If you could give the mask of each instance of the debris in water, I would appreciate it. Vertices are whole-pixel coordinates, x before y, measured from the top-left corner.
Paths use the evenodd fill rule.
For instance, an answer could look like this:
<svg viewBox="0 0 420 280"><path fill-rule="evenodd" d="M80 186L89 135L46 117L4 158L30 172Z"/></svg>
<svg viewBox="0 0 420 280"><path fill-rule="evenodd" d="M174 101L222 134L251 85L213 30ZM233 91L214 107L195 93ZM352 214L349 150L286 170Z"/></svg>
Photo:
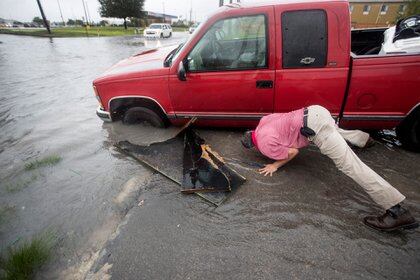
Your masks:
<svg viewBox="0 0 420 280"><path fill-rule="evenodd" d="M162 142L154 143L148 146L143 146L135 145L127 141L120 142L115 145L120 151L132 157L138 161L179 185L182 186L184 179L183 170L187 168L180 168L183 163L183 159L187 157L182 153L186 151L186 147L181 133L174 138ZM223 158L212 150L201 138L196 138L203 142L198 146L191 146L190 148L194 149L194 156L196 161L202 159L202 164L212 171L200 174L198 171L197 178L201 183L207 181L202 175L206 174L210 180L208 182L213 184L213 190L218 192L195 193L200 197L218 207L228 196L229 191L233 191L247 179L240 175L232 169L225 165ZM187 133L193 137L197 135L192 131ZM221 187L217 187L219 183L222 183ZM195 170L204 170L204 168ZM202 158L203 152L205 152Z"/></svg>
<svg viewBox="0 0 420 280"><path fill-rule="evenodd" d="M372 136L374 139L383 143L388 147L390 148L397 147L401 147L402 145L400 141L397 138L395 130L381 130L379 131L374 133Z"/></svg>
<svg viewBox="0 0 420 280"><path fill-rule="evenodd" d="M185 134L184 151L182 192L187 193L216 191L221 192L232 191L232 185L236 187L244 182L245 178L234 172L224 164L223 158L213 152L209 146L204 143L206 142L192 130L187 130Z"/></svg>

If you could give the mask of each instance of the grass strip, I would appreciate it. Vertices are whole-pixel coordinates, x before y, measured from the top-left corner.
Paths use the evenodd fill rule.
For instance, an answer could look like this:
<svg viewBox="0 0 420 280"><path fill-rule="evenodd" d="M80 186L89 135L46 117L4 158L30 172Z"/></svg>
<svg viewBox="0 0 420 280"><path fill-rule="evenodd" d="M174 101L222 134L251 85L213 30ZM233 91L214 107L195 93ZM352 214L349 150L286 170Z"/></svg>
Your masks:
<svg viewBox="0 0 420 280"><path fill-rule="evenodd" d="M25 170L29 171L30 170L34 170L43 167L47 166L51 166L55 165L61 161L63 159L59 156L57 155L50 155L52 156L48 156L41 159L36 159L36 160L25 163Z"/></svg>
<svg viewBox="0 0 420 280"><path fill-rule="evenodd" d="M27 241L15 247L10 247L5 257L4 255L0 261L0 268L2 272L0 279L9 280L20 280L33 279L38 269L48 261L51 257L51 253L55 238L53 234L49 233L42 236L33 238L31 241Z"/></svg>
<svg viewBox="0 0 420 280"><path fill-rule="evenodd" d="M0 28L0 34L23 35L27 36L48 37L88 37L121 36L142 35L144 28L140 28L130 27L126 30L122 27L91 27L87 29L83 27L60 27L58 28L52 28L52 34L49 34L45 29L41 28L32 29L28 28L21 28L17 29L9 28ZM173 31L183 32L187 29L183 28L173 28Z"/></svg>

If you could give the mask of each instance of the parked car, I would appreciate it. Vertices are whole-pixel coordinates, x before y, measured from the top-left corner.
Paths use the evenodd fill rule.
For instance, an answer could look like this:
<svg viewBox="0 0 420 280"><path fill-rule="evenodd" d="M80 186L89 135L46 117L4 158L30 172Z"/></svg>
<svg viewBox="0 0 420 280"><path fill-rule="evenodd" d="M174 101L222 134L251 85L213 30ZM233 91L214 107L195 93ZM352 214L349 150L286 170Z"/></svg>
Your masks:
<svg viewBox="0 0 420 280"><path fill-rule="evenodd" d="M189 29L189 33L192 34L196 29L198 27L200 23L194 23Z"/></svg>
<svg viewBox="0 0 420 280"><path fill-rule="evenodd" d="M143 33L145 38L168 38L172 36L172 28L169 24L161 23L154 23L156 24L152 24L147 28L145 29Z"/></svg>
<svg viewBox="0 0 420 280"><path fill-rule="evenodd" d="M170 123L179 124L195 116L202 125L245 126L255 126L262 116L275 112L285 112L309 105L318 104L327 107L342 127L350 128L373 129L397 128L397 135L407 149L420 151L420 53L366 54L366 50L381 46L382 41L375 38L384 31L374 33L358 31L351 33L348 1L303 0L298 2L280 2L276 4L232 5L222 7L198 28L185 44L146 51L119 62L95 80L93 84L100 105L97 111L98 116L106 121L122 120L128 123L139 121L148 121L158 126L164 126Z"/></svg>

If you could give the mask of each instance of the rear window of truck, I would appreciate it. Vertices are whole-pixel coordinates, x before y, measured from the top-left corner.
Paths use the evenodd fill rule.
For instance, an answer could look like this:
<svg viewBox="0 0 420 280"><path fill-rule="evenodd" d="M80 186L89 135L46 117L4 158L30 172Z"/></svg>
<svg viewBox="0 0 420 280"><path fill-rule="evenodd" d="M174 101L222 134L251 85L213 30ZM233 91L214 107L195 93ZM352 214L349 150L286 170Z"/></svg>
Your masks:
<svg viewBox="0 0 420 280"><path fill-rule="evenodd" d="M301 10L299 11L290 11L282 13L281 19L282 29L282 44L283 48L282 55L283 68L302 68L323 67L326 65L327 55L327 18L325 10Z"/></svg>

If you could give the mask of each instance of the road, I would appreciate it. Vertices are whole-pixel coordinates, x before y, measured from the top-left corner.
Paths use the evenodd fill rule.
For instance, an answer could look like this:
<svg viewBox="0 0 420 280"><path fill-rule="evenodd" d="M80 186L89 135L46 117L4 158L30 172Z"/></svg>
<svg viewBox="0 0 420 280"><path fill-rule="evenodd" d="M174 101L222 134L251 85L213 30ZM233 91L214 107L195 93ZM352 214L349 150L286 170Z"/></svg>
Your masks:
<svg viewBox="0 0 420 280"><path fill-rule="evenodd" d="M138 198L140 204L132 208L115 238L109 241L103 252L103 256L96 264L94 272L107 267L106 273L114 279L420 279L420 234L419 230L396 233L380 233L366 227L361 220L365 215L382 213L379 209L355 182L340 173L329 159L319 153L314 145L302 151L295 160L279 170L273 177L263 177L247 164L230 165L247 178L247 182L220 207L215 208L195 196L181 195L178 186L156 174L142 189ZM381 143L367 150L355 150L361 158L408 197L406 205L416 217L420 216L419 172L418 167L420 155L407 152L396 147L391 148ZM241 133L236 131L199 129L200 133L212 147L227 159L232 158L246 162L268 162L257 153L244 150L239 143Z"/></svg>

